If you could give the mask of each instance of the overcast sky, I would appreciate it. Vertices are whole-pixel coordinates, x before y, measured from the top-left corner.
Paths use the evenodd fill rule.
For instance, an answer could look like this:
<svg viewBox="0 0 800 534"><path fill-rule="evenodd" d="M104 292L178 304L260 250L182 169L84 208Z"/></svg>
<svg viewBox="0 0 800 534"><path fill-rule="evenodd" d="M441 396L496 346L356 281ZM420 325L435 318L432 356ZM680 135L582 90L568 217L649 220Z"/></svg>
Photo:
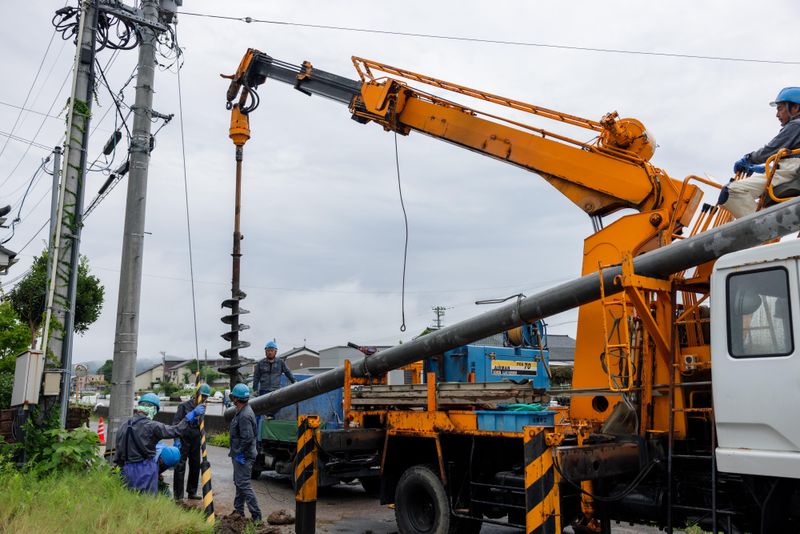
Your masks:
<svg viewBox="0 0 800 534"><path fill-rule="evenodd" d="M347 107L302 94L273 80L260 88L261 106L251 116L252 138L245 148L242 218L243 246L241 285L248 295L242 306L253 312L242 319L253 327L241 337L254 343L243 355L260 357L264 341L275 338L282 350L305 344L315 350L344 343L392 344L409 339L433 321L432 306L447 306L445 325L484 312L473 301L536 291L579 276L583 240L593 228L587 216L536 175L415 133L399 139L400 172L410 229L405 301L406 333L400 332L404 226L397 185L393 136L374 124L360 125L349 119ZM214 19L187 15L179 18L178 36L185 53L181 75L194 266L199 351L213 357L223 348L220 302L230 294L235 149L228 138L229 113L224 108L227 83L218 74L233 72L249 46L296 65L307 59L318 68L356 79L350 56L357 55L593 120L612 110L642 120L660 144L653 162L679 180L692 173L727 182L733 161L768 141L780 127L769 104L782 86L800 85L799 65L697 59L436 39ZM580 47L800 62L795 35L800 4L789 1L677 1L657 3L613 1L375 2L186 0L182 11L298 23ZM148 359L160 353L194 357L195 348L179 121L175 120L158 132L149 175L139 355ZM43 58L43 67L25 107L57 118L24 112L13 134L52 147L60 141L75 46L56 37L45 55L53 31L50 19L63 0L4 3L1 40L4 83L0 88L0 132L10 133ZM123 181L87 218L80 247L107 290L102 317L75 344L75 362L112 358L126 185ZM11 139L0 155L0 204L17 205L46 150ZM30 190L15 235L5 246L19 251L49 216L50 176L42 175ZM94 104L90 158L97 156L116 124L109 94L100 87ZM154 108L164 114L179 112L175 68L156 72ZM136 51L121 52L106 70L115 91L127 80L137 60ZM20 261L1 282L7 290L45 246L45 231L21 252ZM576 312L550 317L551 332L574 335ZM108 175L101 171L87 175L87 205ZM531 117L531 124L564 132L558 125ZM133 103L133 82L124 92L126 103ZM104 66L112 57L107 49L98 56Z"/></svg>

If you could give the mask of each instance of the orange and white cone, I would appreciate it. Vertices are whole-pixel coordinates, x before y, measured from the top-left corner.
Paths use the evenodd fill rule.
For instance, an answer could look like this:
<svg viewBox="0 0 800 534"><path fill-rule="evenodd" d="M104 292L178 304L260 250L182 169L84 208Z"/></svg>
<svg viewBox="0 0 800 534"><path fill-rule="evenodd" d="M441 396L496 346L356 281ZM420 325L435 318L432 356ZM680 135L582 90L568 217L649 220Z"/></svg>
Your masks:
<svg viewBox="0 0 800 534"><path fill-rule="evenodd" d="M97 435L98 433L99 442L102 446L106 444L105 431L104 422L102 417L99 418L98 426Z"/></svg>

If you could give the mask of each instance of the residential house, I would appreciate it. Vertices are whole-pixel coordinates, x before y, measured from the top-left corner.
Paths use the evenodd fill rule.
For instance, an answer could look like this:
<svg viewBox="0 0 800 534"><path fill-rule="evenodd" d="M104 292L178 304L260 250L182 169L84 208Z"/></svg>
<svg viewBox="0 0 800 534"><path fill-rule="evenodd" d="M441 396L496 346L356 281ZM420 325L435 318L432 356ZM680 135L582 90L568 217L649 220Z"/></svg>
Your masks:
<svg viewBox="0 0 800 534"><path fill-rule="evenodd" d="M17 253L6 248L0 245L0 275L4 275L8 273L9 268L19 260L16 257Z"/></svg>
<svg viewBox="0 0 800 534"><path fill-rule="evenodd" d="M179 370L188 361L183 359L177 359L168 356L158 363L137 374L135 378L135 390L139 391L153 388L156 385L166 380L178 384L183 384L183 379Z"/></svg>
<svg viewBox="0 0 800 534"><path fill-rule="evenodd" d="M284 360L291 371L301 371L305 369L320 367L320 353L304 346L302 347L297 347L278 355L278 357Z"/></svg>

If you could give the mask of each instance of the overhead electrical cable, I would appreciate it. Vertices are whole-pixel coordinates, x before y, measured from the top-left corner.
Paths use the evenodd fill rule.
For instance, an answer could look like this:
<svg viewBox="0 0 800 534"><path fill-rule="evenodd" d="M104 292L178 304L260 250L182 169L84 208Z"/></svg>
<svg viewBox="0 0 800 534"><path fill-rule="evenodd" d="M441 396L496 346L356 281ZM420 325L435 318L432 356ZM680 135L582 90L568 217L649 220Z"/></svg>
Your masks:
<svg viewBox="0 0 800 534"><path fill-rule="evenodd" d="M15 234L17 224L22 220L20 215L26 199L33 185L44 169L46 163L50 161L50 155L47 158L43 160L29 181L25 192L21 199L17 208L17 213L11 224L11 234L0 242L0 244L5 244L13 238Z"/></svg>
<svg viewBox="0 0 800 534"><path fill-rule="evenodd" d="M44 116L56 120L61 121L62 119L56 115L52 115L42 112L28 108L12 104L4 101L0 101L0 105L6 106L37 115Z"/></svg>
<svg viewBox="0 0 800 534"><path fill-rule="evenodd" d="M687 59L770 64L785 65L800 65L800 61L794 60L774 60L770 59L678 53L581 46L536 42L504 40L412 32L405 32L353 27L303 23L275 20L227 16L182 11L181 15L236 21L248 23L258 23L307 28L365 33L444 40L515 46L534 47L589 52L651 56Z"/></svg>
<svg viewBox="0 0 800 534"><path fill-rule="evenodd" d="M25 108L37 82L46 58L52 45L56 32L53 31L43 56L40 62L33 80L29 88L26 96L21 108ZM23 113L23 109L20 110L12 126L8 136L0 149L0 158L3 155L10 139L19 123Z"/></svg>
<svg viewBox="0 0 800 534"><path fill-rule="evenodd" d="M6 137L12 140L27 144L36 148L48 151L48 152L52 150L52 147L47 146L25 138L7 133L9 132L0 131L0 136ZM4 184L0 184L1 187Z"/></svg>
<svg viewBox="0 0 800 534"><path fill-rule="evenodd" d="M194 278L192 241L188 186L188 181L186 157L182 97L181 80L181 66L179 59L181 53L177 39L177 29L172 35L174 48L176 56L175 61L177 65L177 80L179 111L179 120L184 187L188 252L193 320L195 348L195 356L199 361L199 349L196 306L195 285ZM156 131L156 135L160 129Z"/></svg>
<svg viewBox="0 0 800 534"><path fill-rule="evenodd" d="M44 126L46 122L47 117L43 117L43 118L33 137L28 144L28 145L17 163L8 175L0 185L0 187L4 186L15 173L27 155L31 147L36 141L36 139ZM52 110L59 98L64 87L73 70L69 70L56 93L46 113L47 115L51 114ZM21 186L16 189L8 194L12 194L21 188ZM47 150L52 150L49 146ZM62 144L60 140L58 144ZM64 138L62 135L62 141Z"/></svg>

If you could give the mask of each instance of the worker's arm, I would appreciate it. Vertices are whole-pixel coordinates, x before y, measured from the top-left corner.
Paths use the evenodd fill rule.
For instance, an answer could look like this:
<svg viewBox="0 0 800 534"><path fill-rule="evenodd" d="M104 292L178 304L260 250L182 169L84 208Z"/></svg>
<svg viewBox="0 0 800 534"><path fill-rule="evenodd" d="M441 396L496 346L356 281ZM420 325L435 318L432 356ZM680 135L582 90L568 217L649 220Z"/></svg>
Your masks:
<svg viewBox="0 0 800 534"><path fill-rule="evenodd" d="M254 375L252 389L255 393L257 395L259 391L260 380L261 378L261 373L260 362L256 362L254 366Z"/></svg>
<svg viewBox="0 0 800 534"><path fill-rule="evenodd" d="M151 421L151 433L159 439L174 438L181 437L189 428L191 423L197 418L201 416L205 413L205 406L201 405L189 412L175 425L168 425L155 421Z"/></svg>
<svg viewBox="0 0 800 534"><path fill-rule="evenodd" d="M763 147L750 153L750 162L757 164L765 163L768 158L776 153L783 148L793 149L800 148L800 118L796 118L785 125L775 137Z"/></svg>
<svg viewBox="0 0 800 534"><path fill-rule="evenodd" d="M175 416L174 416L172 424L176 425L181 422L184 418L186 414L186 410L183 402L177 408Z"/></svg>
<svg viewBox="0 0 800 534"><path fill-rule="evenodd" d="M293 375L291 371L285 361L286 360L281 360L283 367L283 372L284 374L291 383L295 383L296 379Z"/></svg>

